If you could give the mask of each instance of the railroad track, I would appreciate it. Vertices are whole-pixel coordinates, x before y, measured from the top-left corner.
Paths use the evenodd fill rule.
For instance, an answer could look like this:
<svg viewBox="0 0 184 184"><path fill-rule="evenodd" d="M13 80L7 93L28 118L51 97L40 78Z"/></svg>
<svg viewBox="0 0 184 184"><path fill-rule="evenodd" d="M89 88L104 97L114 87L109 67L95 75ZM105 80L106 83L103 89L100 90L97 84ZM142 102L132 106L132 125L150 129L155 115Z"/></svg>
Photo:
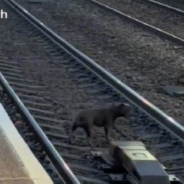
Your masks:
<svg viewBox="0 0 184 184"><path fill-rule="evenodd" d="M68 165L60 158L56 155L52 159L51 149L55 152L50 144L49 150L46 150L48 155L54 162L55 166L66 182L73 183L78 182L73 174L71 178L71 173L68 167L69 166L81 183L109 183L113 181L109 179L109 174L105 172L97 167L99 163L95 160L90 147L86 146L85 138L78 133L75 139L75 145L68 144L68 134L72 120L72 113L82 109L115 102L127 102L132 104L135 112L133 121L119 121L116 128L112 133L112 137L116 140L141 140L149 150L153 154L166 166L166 169L169 174L176 174L180 179L184 179L183 150L183 127L139 95L89 58L77 50L38 20L35 18L13 0L7 0L6 3L12 8L10 9L1 1L1 5L7 12L11 13L13 25L19 23L20 28L24 27L24 31L21 32L21 37L14 37L16 43L20 39L18 43L21 45L26 34L27 33L31 34L34 43L30 40L26 42L24 53L21 53L21 58L27 58L24 68L17 52L10 47L12 57L19 58L19 63L11 61L7 58L4 62L1 58L0 68L8 82L1 75L0 80L3 90L2 97L4 105L11 118L15 118L11 114L15 115L15 110L11 111L12 105L16 105L18 109L25 117L28 122L33 122L28 126L34 129L40 129L21 102L25 103L26 107L31 113L59 153L64 159ZM93 151L105 151L108 145L104 138L104 133L100 130L95 130L97 146ZM31 58L31 54L37 54L41 59L34 65L29 63L36 58ZM42 52L35 53L33 52L28 53L26 50L29 45L30 51L41 50L45 51L44 56ZM12 86L15 91L19 96L22 102L18 98L8 83ZM6 100L6 95L11 98L11 102ZM16 126L22 126L25 130L25 125L21 123ZM44 144L40 135L37 135ZM16 118L13 121L21 120ZM49 61L44 58L49 57ZM23 70L27 67L26 71Z"/></svg>
<svg viewBox="0 0 184 184"><path fill-rule="evenodd" d="M176 80L178 79L182 79L183 69L183 59L184 55L181 44L183 44L183 40L172 35L165 34L164 32L137 21L127 16L124 19L124 15L119 15L119 12L113 10L107 11L110 8L105 8L101 6L96 6L92 1L78 0L80 1L71 0L65 1L67 0L38 4L28 4L21 0L18 1L37 17L80 50L92 58L98 63L116 76L157 106L173 117L183 117L182 113L183 103L182 97L176 98L171 97L163 92L160 86L173 85L183 85ZM152 29L154 33L158 33L162 38L159 38L157 34L152 34ZM169 38L169 40L163 38Z"/></svg>
<svg viewBox="0 0 184 184"><path fill-rule="evenodd" d="M148 30L161 36L161 38L165 38L169 40L182 45L183 47L183 42L184 36L182 30L184 25L183 20L184 11L158 2L153 0L139 0L127 1L117 0L112 2L112 1L101 0L95 1L97 0L89 0L89 1L97 6L117 15L122 18L134 23L141 27ZM18 0L26 7L34 10L34 6L32 6L28 4L21 0Z"/></svg>
<svg viewBox="0 0 184 184"><path fill-rule="evenodd" d="M54 166L55 160L56 162L57 155L54 148L50 143L50 142L45 135L38 125L33 119L33 118L22 103L16 94L9 85L4 77L1 72L0 75L1 80L0 78L1 83L0 90L0 102L4 107L9 116L20 134L35 156L47 172L51 178L54 184L59 184L64 183L63 178L58 174L59 169L55 167L56 163ZM62 160L58 159L57 158L58 165L61 166Z"/></svg>
<svg viewBox="0 0 184 184"><path fill-rule="evenodd" d="M123 18L133 22L139 26L140 26L161 36L162 37L174 42L178 43L182 45L183 45L183 40L184 36L181 30L182 30L184 25L183 21L183 17L184 13L182 10L172 9L171 6L169 10L169 8L165 6L164 8L159 4L154 4L153 1L135 0L128 3L125 2L120 0L115 1L111 1L99 0L100 1L92 0L88 1L102 8Z"/></svg>

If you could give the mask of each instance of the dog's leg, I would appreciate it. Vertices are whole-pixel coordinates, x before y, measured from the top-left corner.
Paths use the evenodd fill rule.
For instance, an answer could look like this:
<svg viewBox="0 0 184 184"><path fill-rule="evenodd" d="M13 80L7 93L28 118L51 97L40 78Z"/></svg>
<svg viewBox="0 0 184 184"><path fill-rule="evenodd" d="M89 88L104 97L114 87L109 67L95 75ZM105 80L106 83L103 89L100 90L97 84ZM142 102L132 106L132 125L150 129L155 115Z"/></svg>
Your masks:
<svg viewBox="0 0 184 184"><path fill-rule="evenodd" d="M75 124L77 123L74 123L71 128L71 132L69 136L69 143L73 144L72 143L72 140L73 132L79 127Z"/></svg>
<svg viewBox="0 0 184 184"><path fill-rule="evenodd" d="M87 141L89 145L89 146L94 147L93 143L92 142L92 127L90 123L87 123L89 124L85 124L87 125L83 127L83 128L86 133L87 137Z"/></svg>
<svg viewBox="0 0 184 184"><path fill-rule="evenodd" d="M112 137L111 139L109 135L110 129L112 129L112 122L108 122L104 127L105 135L107 140L109 141L113 141Z"/></svg>

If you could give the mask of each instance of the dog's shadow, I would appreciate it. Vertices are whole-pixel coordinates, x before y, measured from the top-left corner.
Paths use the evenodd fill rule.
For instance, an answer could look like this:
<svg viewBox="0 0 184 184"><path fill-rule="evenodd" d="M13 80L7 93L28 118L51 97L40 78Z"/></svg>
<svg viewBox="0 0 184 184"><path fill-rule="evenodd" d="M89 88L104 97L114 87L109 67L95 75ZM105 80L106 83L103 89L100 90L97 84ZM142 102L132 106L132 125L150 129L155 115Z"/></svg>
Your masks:
<svg viewBox="0 0 184 184"><path fill-rule="evenodd" d="M107 147L109 143L106 139L104 133L104 128L94 127L93 131L94 133L92 135L92 139L93 147ZM90 147L87 141L87 135L86 135L84 130L82 128L78 128L72 136L73 136L72 141L73 142L68 142L72 145L87 147Z"/></svg>

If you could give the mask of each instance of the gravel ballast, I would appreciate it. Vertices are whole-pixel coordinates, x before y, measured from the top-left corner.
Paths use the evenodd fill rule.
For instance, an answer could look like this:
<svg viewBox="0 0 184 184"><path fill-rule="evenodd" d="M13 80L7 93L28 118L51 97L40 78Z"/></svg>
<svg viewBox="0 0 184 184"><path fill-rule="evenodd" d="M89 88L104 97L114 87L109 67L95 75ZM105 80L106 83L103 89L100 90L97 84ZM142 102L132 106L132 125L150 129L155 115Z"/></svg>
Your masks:
<svg viewBox="0 0 184 184"><path fill-rule="evenodd" d="M157 0L158 2L169 5L170 6L172 6L179 9L184 10L184 4L183 0Z"/></svg>
<svg viewBox="0 0 184 184"><path fill-rule="evenodd" d="M0 37L1 41L0 48L0 66L1 70L15 91L37 121L42 129L77 177L85 184L109 182L108 173L104 173L98 166L99 162L90 154L91 147L87 146L84 131L76 130L72 146L68 141L68 136L75 114L82 109L92 108L114 103L119 102L127 101L115 92L109 87L79 64L77 60L55 45L48 41L40 32L36 30L20 17L12 12L1 1L0 6L9 13L9 19L2 20L1 33ZM183 53L179 50L173 51L177 47L167 42L162 41L157 37L145 32L138 28L123 22L123 21L96 9L92 6L84 5L84 1L80 1L79 4L62 4L60 8L63 14L60 18L60 13L53 13L54 19L60 20L60 34L62 34L75 45L120 78L129 85L141 93L167 110L171 112L173 103L177 107L176 103L168 97L157 93L156 88L163 83L167 83L167 76L174 83L174 79L166 73L164 74L156 67L159 66L162 70L166 69L171 71L173 75L177 76L176 68L174 68L173 59L177 59L177 53ZM117 128L110 131L111 137L116 140L138 140L142 141L150 152L160 160L160 162L170 169L183 166L181 150L182 145L171 134L167 134L166 129L161 129L152 118L147 116L142 110L133 106L134 113L132 121L124 119L120 119L115 125ZM95 150L102 150L107 149L109 143L106 141L103 128L94 128L93 140L95 144ZM177 114L181 113L182 107L172 112ZM52 19L43 14L52 26ZM156 79L156 74L165 79L157 77L160 82L158 85ZM176 174L183 179L183 171ZM48 3L47 6L54 9L53 4ZM161 66L165 61L170 62L166 65ZM91 14L83 14L90 11L92 10ZM70 3L74 1L65 1L65 3ZM40 5L36 5L38 12ZM183 101L178 101L179 106ZM89 9L83 10L83 6ZM158 96L158 100L153 98ZM171 61L169 57L173 57ZM159 99L163 98L163 102ZM171 106L168 106L168 101Z"/></svg>
<svg viewBox="0 0 184 184"><path fill-rule="evenodd" d="M181 47L166 40L162 40L157 36L151 33L146 32L138 27L100 9L83 0L66 0L43 3L42 5L36 4L27 4L27 1L19 0L21 4L37 17L72 44L97 62L124 82L142 95L147 99L173 117L183 116L183 98L172 98L163 93L159 90L160 86L166 85L168 84L177 85L176 80L183 72L183 52Z"/></svg>
<svg viewBox="0 0 184 184"><path fill-rule="evenodd" d="M73 69L67 67L63 67L63 62L69 58L65 57L54 51L56 47L43 38L38 31L36 31L22 19L12 12L2 3L0 3L1 6L5 11L9 13L9 19L5 20L2 20L2 24L0 37L1 41L0 48L0 65L1 71L8 81L13 79L17 84L13 83L12 86L17 94L20 95L20 99L25 101L26 108L28 104L31 113L37 116L44 116L47 118L56 119L58 123L54 123L56 127L56 133L62 135L70 133L71 124L76 114L83 109L102 106L105 106L112 103L114 97L108 96L109 100L101 91L102 89L97 86L95 90L91 90L89 80L85 84L85 81L80 83L74 74ZM105 140L104 131L100 129L97 132L100 141L99 145L106 145L109 143ZM82 138L77 139L80 146L86 145L86 141L82 135ZM121 139L122 135L114 131L113 135L115 140ZM35 108L49 112L48 114L36 112ZM31 89L24 87L16 86L21 83L25 85L29 84ZM41 108L36 103L31 105L27 101L31 101L43 104ZM39 86L38 89L33 90L30 86ZM39 123L45 123L45 121L38 120ZM26 90L30 90L31 92L26 92ZM66 142L68 143L68 139L66 138ZM48 123L49 125L53 123L49 122ZM34 99L36 95L37 100ZM48 128L46 128L47 132ZM53 135L54 131L52 131Z"/></svg>
<svg viewBox="0 0 184 184"><path fill-rule="evenodd" d="M181 16L168 10L151 5L148 3L144 3L147 1L141 0L128 1L116 0L113 1L109 0L100 0L98 1L106 5L119 11L129 15L146 23L156 27L171 34L173 34L183 39L184 37L184 32L182 31L184 28L183 16Z"/></svg>

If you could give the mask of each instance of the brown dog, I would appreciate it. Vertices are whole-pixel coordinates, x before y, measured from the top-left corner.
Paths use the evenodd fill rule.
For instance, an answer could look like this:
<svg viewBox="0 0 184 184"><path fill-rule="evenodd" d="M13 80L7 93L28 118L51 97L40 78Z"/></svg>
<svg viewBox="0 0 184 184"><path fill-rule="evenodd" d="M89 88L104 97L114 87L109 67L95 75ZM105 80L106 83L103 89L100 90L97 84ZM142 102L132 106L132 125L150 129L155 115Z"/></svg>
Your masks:
<svg viewBox="0 0 184 184"><path fill-rule="evenodd" d="M98 127L104 127L105 134L108 141L112 140L109 136L109 131L114 125L115 120L119 117L130 117L132 113L132 108L130 105L126 104L120 104L118 105L114 105L106 108L98 109L85 110L80 112L75 119L71 129L71 133L69 137L70 142L72 142L72 136L74 131L79 127L83 128L87 135L88 139L88 144L91 146L93 146L91 140L93 125L97 126Z"/></svg>

